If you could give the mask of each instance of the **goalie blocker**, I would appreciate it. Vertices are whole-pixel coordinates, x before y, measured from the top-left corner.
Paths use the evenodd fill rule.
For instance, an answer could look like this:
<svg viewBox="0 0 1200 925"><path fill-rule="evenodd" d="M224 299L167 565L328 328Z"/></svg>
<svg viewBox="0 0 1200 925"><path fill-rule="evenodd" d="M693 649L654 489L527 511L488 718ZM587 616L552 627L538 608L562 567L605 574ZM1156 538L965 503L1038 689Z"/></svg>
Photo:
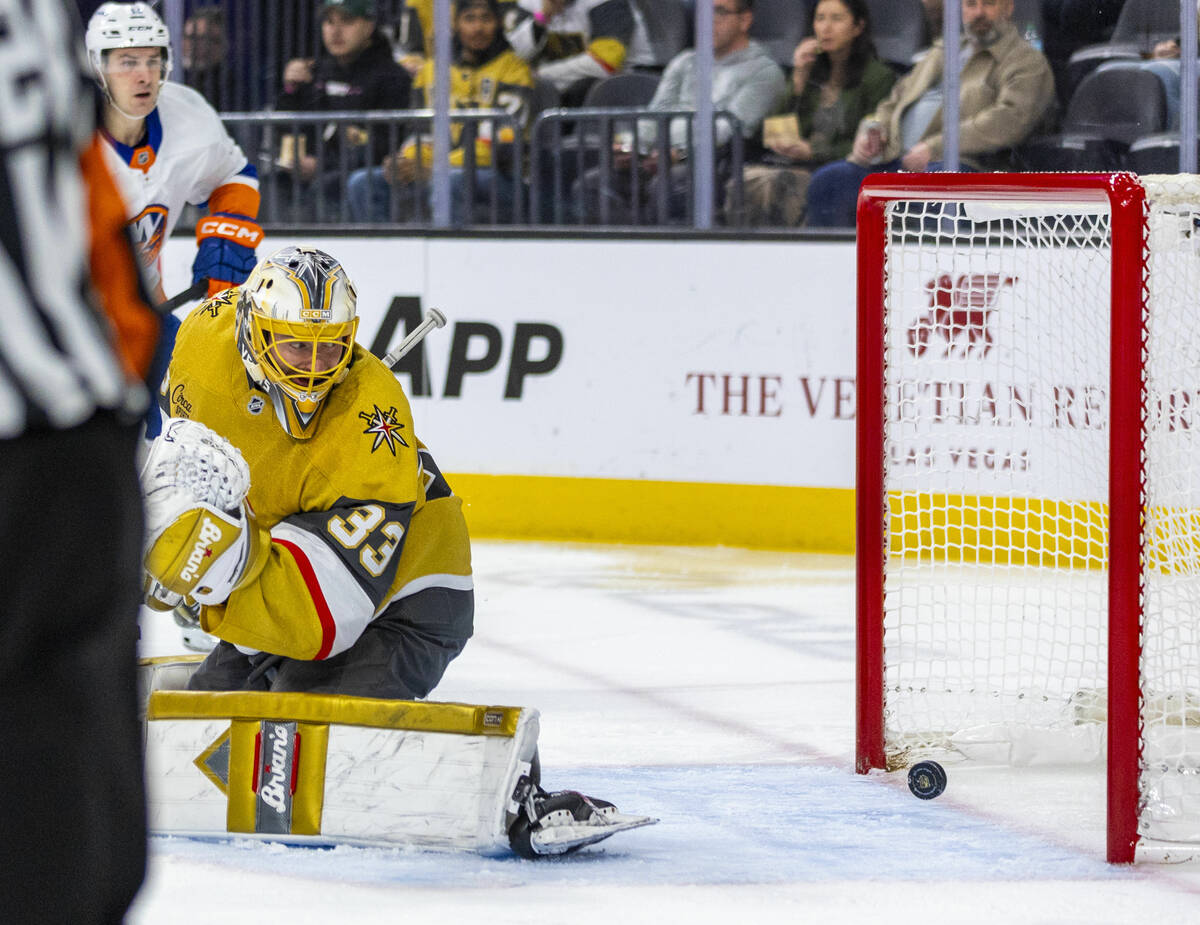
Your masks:
<svg viewBox="0 0 1200 925"><path fill-rule="evenodd" d="M547 793L537 784L538 711L526 708L374 699L301 693L183 691L199 656L144 660L142 664L149 827L152 833L195 837L236 836L299 844L425 847L497 853L510 848L524 858L563 854L629 829L653 824L657 819L620 813L612 804L570 791Z"/></svg>

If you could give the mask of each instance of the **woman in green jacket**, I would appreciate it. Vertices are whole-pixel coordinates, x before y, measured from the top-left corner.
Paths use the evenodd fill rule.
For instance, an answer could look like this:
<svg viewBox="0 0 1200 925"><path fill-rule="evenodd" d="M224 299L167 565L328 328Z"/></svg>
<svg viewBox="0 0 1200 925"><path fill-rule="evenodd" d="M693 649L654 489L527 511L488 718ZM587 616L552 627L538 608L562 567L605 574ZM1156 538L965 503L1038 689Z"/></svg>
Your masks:
<svg viewBox="0 0 1200 925"><path fill-rule="evenodd" d="M788 113L765 121L763 143L767 153L762 162L744 167L746 225L792 227L800 225L804 216L807 186L813 169L825 163L845 158L850 152L859 122L887 96L896 78L894 72L877 57L870 35L869 11L865 0L822 0L814 7L811 26L813 35L800 42L793 55L792 100ZM736 215L729 215L730 224L739 224ZM726 201L731 208L732 196L727 194Z"/></svg>

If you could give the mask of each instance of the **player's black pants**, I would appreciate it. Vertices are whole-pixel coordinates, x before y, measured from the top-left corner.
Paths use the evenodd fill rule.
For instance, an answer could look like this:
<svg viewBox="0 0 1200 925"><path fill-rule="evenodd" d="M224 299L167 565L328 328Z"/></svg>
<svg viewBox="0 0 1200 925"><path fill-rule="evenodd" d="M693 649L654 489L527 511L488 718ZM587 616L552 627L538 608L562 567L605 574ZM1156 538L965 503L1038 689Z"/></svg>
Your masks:
<svg viewBox="0 0 1200 925"><path fill-rule="evenodd" d="M267 655L245 656L229 643L221 641L189 679L189 690L253 690L298 691L391 699L416 699L424 697L437 685L450 661L460 653L473 632L473 592L431 587L393 603L367 627L355 644L340 654L321 661L305 661Z"/></svg>
<svg viewBox="0 0 1200 925"><path fill-rule="evenodd" d="M135 432L104 413L72 430L34 432L0 444L0 711L0 921L18 923L119 923L143 880L146 858L146 829L141 738L136 689L136 620L140 593L142 509L135 468Z"/></svg>

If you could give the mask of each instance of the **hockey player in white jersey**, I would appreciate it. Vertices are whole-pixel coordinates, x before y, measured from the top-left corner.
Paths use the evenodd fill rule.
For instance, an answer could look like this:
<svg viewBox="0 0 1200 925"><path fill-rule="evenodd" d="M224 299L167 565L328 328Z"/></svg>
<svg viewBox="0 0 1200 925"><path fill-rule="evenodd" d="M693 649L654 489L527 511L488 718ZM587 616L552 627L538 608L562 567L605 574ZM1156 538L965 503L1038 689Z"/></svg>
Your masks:
<svg viewBox="0 0 1200 925"><path fill-rule="evenodd" d="M92 15L86 31L87 56L106 98L103 120L108 165L127 204L131 230L153 295L165 302L161 273L161 250L186 204L207 205L208 214L197 223L198 250L193 266L193 284L208 279L208 296L244 281L256 263L255 250L263 234L256 221L259 205L258 173L225 130L215 110L195 90L166 80L172 66L168 27L146 2L105 2Z"/></svg>
<svg viewBox="0 0 1200 925"><path fill-rule="evenodd" d="M255 250L263 234L256 220L260 197L256 170L226 131L216 111L195 90L166 80L172 66L168 27L146 2L104 2L89 19L85 39L89 63L105 97L101 124L106 162L126 205L130 231L150 294L160 303L165 302L160 255L186 204L207 205L207 213L196 225L198 249L192 268L194 285L207 280L207 297L244 282L256 263ZM156 392L170 359L179 320L167 315L148 384ZM209 651L217 641L180 615L183 643L196 651ZM149 409L144 436L152 440L162 425L157 408Z"/></svg>

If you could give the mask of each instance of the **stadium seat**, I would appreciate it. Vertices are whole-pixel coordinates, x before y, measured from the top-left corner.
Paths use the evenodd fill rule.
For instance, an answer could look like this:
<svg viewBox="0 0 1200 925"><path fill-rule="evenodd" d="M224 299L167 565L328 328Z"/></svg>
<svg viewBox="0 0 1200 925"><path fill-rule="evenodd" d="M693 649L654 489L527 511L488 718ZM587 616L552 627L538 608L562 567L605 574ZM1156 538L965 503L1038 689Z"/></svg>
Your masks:
<svg viewBox="0 0 1200 925"><path fill-rule="evenodd" d="M583 102L584 107L638 107L648 105L659 82L659 77L652 74L636 72L615 74L598 81L591 86Z"/></svg>
<svg viewBox="0 0 1200 925"><path fill-rule="evenodd" d="M1176 133L1160 133L1137 139L1130 147L1126 160L1126 168L1141 175L1156 174L1173 174L1180 171L1180 136Z"/></svg>
<svg viewBox="0 0 1200 925"><path fill-rule="evenodd" d="M1138 139L1162 131L1166 128L1166 99L1161 81L1154 75L1136 66L1115 65L1089 74L1071 97L1063 122L1061 135L1037 139L1020 147L1020 162L1029 170L1108 170L1122 168L1128 148Z"/></svg>
<svg viewBox="0 0 1200 925"><path fill-rule="evenodd" d="M1092 135L1129 145L1138 138L1164 130L1166 121L1165 91L1159 78L1136 66L1118 65L1090 74L1071 97L1063 124L1063 134Z"/></svg>
<svg viewBox="0 0 1200 925"><path fill-rule="evenodd" d="M871 36L879 56L886 62L902 71L910 69L918 51L929 45L931 40L927 33L924 8L920 0L867 0L871 18Z"/></svg>
<svg viewBox="0 0 1200 925"><path fill-rule="evenodd" d="M1156 42L1179 35L1180 13L1180 0L1126 0L1114 28L1112 39L1114 43L1129 42L1140 42L1147 50Z"/></svg>
<svg viewBox="0 0 1200 925"><path fill-rule="evenodd" d="M677 54L689 45L690 32L688 14L681 0L633 0L645 23L651 43L656 67L663 68Z"/></svg>
<svg viewBox="0 0 1200 925"><path fill-rule="evenodd" d="M763 45L770 56L785 69L791 69L794 49L809 28L810 0L756 0L754 7L754 17L750 32L751 37Z"/></svg>
<svg viewBox="0 0 1200 925"><path fill-rule="evenodd" d="M548 80L537 78L534 83L531 105L530 120L535 119L538 114L547 109L556 108L561 105L561 95L556 85Z"/></svg>
<svg viewBox="0 0 1200 925"><path fill-rule="evenodd" d="M1111 43L1087 46L1072 53L1066 65L1063 79L1064 85L1061 89L1064 97L1068 100L1084 79L1101 65L1111 62L1143 60L1138 44L1117 44Z"/></svg>
<svg viewBox="0 0 1200 925"><path fill-rule="evenodd" d="M1087 75L1107 61L1140 59L1158 43L1179 36L1180 0L1126 0L1108 43L1087 46L1074 52L1068 61L1063 92L1069 97Z"/></svg>

